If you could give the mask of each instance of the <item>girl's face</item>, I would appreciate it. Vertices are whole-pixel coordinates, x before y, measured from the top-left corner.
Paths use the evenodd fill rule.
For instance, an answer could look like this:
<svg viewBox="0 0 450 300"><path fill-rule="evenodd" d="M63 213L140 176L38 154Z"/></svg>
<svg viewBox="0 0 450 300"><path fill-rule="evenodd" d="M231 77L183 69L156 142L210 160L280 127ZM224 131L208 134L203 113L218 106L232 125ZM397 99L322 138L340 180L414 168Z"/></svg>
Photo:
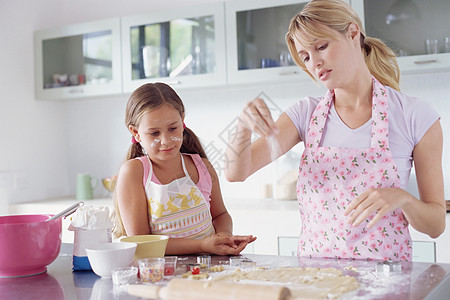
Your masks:
<svg viewBox="0 0 450 300"><path fill-rule="evenodd" d="M313 42L307 43L303 43L307 46L302 45L297 39L294 39L295 46L299 57L304 63L307 69L318 81L323 83L325 87L332 90L336 88L340 88L348 84L348 80L351 79L357 66L356 55L361 55L359 40L355 41L353 38L351 28L344 35L327 27L319 25L325 27L324 30L331 31L338 39L325 38L319 39L303 34L300 38Z"/></svg>
<svg viewBox="0 0 450 300"><path fill-rule="evenodd" d="M178 155L183 141L183 120L178 111L169 104L164 104L159 107L148 112L143 115L137 128L130 126L130 130L135 136L136 141L140 142L141 146L145 149L147 153L152 160L164 160L171 159Z"/></svg>

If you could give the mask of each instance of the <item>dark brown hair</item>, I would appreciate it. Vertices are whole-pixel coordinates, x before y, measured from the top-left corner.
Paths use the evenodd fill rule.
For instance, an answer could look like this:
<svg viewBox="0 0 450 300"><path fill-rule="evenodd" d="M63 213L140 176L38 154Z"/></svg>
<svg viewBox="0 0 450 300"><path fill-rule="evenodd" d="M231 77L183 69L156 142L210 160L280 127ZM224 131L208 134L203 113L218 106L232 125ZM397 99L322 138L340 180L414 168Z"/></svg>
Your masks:
<svg viewBox="0 0 450 300"><path fill-rule="evenodd" d="M164 104L168 104L178 111L181 117L184 118L185 113L185 109L181 99L177 93L168 85L164 83L156 82L158 83L148 83L143 85L138 88L131 94L126 107L125 120L125 124L128 129L130 125L138 127L141 117L149 111L157 108ZM193 131L186 127L185 126L183 134L183 142L180 151L183 153L198 154L203 158L207 158L206 154L200 141ZM130 146L127 157L127 160L145 155L144 149L142 147L139 143L135 143Z"/></svg>

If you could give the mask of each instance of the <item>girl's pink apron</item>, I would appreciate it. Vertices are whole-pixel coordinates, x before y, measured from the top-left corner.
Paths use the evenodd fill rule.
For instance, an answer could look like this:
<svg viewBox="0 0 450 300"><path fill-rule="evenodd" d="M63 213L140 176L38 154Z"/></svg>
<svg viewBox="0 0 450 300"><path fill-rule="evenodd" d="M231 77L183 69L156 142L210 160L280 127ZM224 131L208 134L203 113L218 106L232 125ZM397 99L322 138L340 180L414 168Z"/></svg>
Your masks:
<svg viewBox="0 0 450 300"><path fill-rule="evenodd" d="M384 87L373 77L371 145L370 149L351 149L319 146L329 110L334 99L334 91L329 91L316 108L312 115L305 143L305 149L301 159L297 187L297 192L302 222L298 251L298 256L341 258L372 259L403 261L411 260L411 253L412 245L408 228L408 222L400 209L390 212L371 229L365 228L369 220L365 221L357 227L352 227L344 216L344 210L353 199L371 187L400 187L400 182L396 166L389 149L388 128L388 102Z"/></svg>
<svg viewBox="0 0 450 300"><path fill-rule="evenodd" d="M209 208L203 195L196 185L191 179L186 169L183 157L180 153L185 177L177 179L165 185L155 183L151 181L152 173L152 164L150 160L150 167L149 174L145 188L148 201L150 225L152 234L160 234L167 235L178 238L189 238L200 239L211 236L215 233Z"/></svg>

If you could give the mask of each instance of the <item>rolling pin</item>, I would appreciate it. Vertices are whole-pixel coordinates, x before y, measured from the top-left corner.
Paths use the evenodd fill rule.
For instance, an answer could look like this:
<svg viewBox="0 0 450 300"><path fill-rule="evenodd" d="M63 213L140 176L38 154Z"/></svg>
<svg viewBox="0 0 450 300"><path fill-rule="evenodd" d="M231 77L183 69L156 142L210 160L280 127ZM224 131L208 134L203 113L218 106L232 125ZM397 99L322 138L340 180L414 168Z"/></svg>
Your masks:
<svg viewBox="0 0 450 300"><path fill-rule="evenodd" d="M127 292L132 295L144 298L151 299L177 300L181 299L186 300L208 300L212 299L219 300L252 300L256 299L261 300L286 300L290 298L290 291L287 287L272 285L260 285L233 283L216 281L204 281L175 278L170 280L167 286L137 285L130 285Z"/></svg>

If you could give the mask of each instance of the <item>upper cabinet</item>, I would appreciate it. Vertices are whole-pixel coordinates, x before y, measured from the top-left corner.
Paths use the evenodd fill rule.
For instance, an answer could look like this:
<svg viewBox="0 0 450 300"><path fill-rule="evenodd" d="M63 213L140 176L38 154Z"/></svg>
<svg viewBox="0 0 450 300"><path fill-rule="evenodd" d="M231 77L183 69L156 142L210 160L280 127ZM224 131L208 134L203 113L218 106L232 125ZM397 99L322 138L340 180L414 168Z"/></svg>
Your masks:
<svg viewBox="0 0 450 300"><path fill-rule="evenodd" d="M228 83L249 83L287 81L297 81L308 76L300 68L296 66L289 52L285 39L290 20L304 7L308 1L281 0L277 1L269 0L253 0L249 1L234 0L226 2L227 45L228 75Z"/></svg>
<svg viewBox="0 0 450 300"><path fill-rule="evenodd" d="M413 0L352 0L351 3L359 15L363 23L367 35L371 37L375 37L379 38L387 44L397 55L401 73L426 72L437 71L450 69L450 28L449 24L450 0L435 0L431 1Z"/></svg>
<svg viewBox="0 0 450 300"><path fill-rule="evenodd" d="M123 93L130 93L142 84L149 82L165 82L177 89L194 87L221 86L228 84L243 84L293 82L310 79L293 61L285 41L285 36L291 20L310 0L229 0L224 2L210 3L161 11L151 11L144 14L67 26L55 29L35 32L35 72L36 98L41 99L66 99ZM450 0L423 1L419 0L349 0L361 18L367 35L381 39L397 53L401 73L450 71L450 28L448 18L450 10Z"/></svg>
<svg viewBox="0 0 450 300"><path fill-rule="evenodd" d="M122 93L121 83L120 46L120 18L111 19L68 26L55 29L38 31L34 34L35 56L35 86L36 98L48 100L67 99L92 96Z"/></svg>
<svg viewBox="0 0 450 300"><path fill-rule="evenodd" d="M122 18L122 40L123 62L122 67L124 92L131 92L139 86L148 82L165 82L176 88L222 85L226 84L225 28L224 17L224 3L214 3L196 6L157 12L150 12L146 14Z"/></svg>

